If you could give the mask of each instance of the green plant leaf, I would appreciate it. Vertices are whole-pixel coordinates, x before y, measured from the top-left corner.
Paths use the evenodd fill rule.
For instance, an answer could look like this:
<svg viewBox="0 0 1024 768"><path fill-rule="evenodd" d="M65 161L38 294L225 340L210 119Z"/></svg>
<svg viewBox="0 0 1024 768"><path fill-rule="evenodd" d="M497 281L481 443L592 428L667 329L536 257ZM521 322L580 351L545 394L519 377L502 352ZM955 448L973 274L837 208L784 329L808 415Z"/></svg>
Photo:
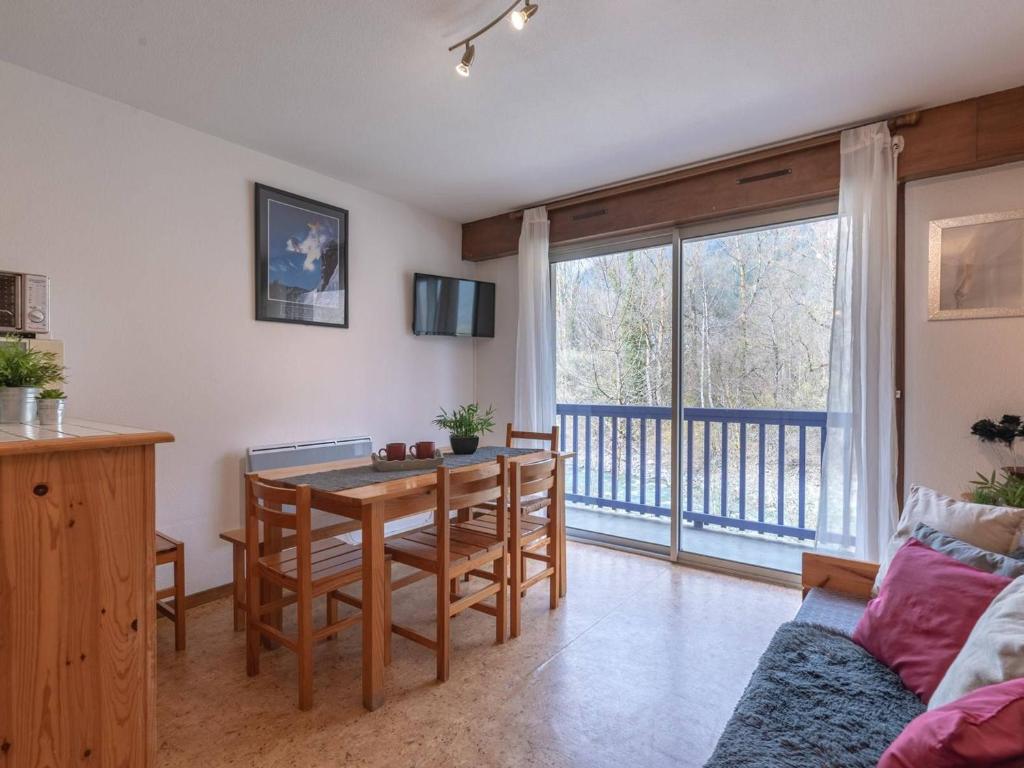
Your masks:
<svg viewBox="0 0 1024 768"><path fill-rule="evenodd" d="M0 342L0 386L13 387L44 387L49 384L65 382L65 368L57 360L56 354L39 350L25 348L17 337L5 337Z"/></svg>
<svg viewBox="0 0 1024 768"><path fill-rule="evenodd" d="M481 415L479 404L473 403L454 408L449 414L443 407L433 421L434 425L441 429L449 432L452 437L472 437L484 434L493 430L494 424L493 414L495 409L491 406Z"/></svg>

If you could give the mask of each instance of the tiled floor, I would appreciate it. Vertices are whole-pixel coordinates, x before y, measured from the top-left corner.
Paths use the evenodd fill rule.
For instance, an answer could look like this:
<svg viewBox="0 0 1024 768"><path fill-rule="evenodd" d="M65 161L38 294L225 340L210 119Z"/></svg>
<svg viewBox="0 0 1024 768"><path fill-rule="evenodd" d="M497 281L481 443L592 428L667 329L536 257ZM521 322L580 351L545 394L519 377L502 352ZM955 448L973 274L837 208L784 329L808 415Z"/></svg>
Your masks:
<svg viewBox="0 0 1024 768"><path fill-rule="evenodd" d="M582 544L569 544L570 592L559 610L549 613L544 588L528 596L523 636L500 647L493 644L493 618L472 611L453 621L454 650L451 680L442 686L434 682L434 658L427 650L399 638L393 640L394 659L387 671L387 704L372 714L360 708L359 628L316 650L315 707L305 714L296 708L295 657L284 649L265 654L260 677L245 676L244 635L231 632L230 606L226 598L189 611L189 650L175 654L171 624L158 621L158 766L386 766L390 768L482 766L623 768L703 765L758 659L776 627L796 614L799 592L677 566L661 561ZM434 589L428 580L400 592L395 599L395 618L430 633Z"/></svg>

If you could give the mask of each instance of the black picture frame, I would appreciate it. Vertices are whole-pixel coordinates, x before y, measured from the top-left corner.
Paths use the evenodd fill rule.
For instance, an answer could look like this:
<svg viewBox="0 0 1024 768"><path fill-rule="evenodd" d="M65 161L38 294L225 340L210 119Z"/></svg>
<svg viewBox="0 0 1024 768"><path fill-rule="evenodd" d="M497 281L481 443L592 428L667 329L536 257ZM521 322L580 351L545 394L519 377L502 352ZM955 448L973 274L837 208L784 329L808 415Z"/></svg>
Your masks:
<svg viewBox="0 0 1024 768"><path fill-rule="evenodd" d="M257 320L343 328L349 328L348 210L261 184L255 183L255 307Z"/></svg>

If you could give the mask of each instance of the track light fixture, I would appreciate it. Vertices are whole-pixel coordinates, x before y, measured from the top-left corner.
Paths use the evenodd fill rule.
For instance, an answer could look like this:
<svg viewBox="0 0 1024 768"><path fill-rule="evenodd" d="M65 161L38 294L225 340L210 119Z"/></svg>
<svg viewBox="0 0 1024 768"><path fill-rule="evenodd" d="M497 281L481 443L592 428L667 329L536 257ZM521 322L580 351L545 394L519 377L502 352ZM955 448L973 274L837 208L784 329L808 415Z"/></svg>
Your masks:
<svg viewBox="0 0 1024 768"><path fill-rule="evenodd" d="M536 13L539 7L536 3L526 2L522 9L514 10L510 13L509 18L514 29L518 30L522 30L531 17Z"/></svg>
<svg viewBox="0 0 1024 768"><path fill-rule="evenodd" d="M498 24L506 15L514 29L522 30L530 19L539 9L539 5L528 0L517 0L492 21L473 34L449 47L449 52L465 47L461 60L455 67L457 73L464 77L468 77L475 54L475 49L472 42Z"/></svg>
<svg viewBox="0 0 1024 768"><path fill-rule="evenodd" d="M456 72L463 77L468 77L470 73L470 67L475 55L475 47L471 44L467 42L461 61L456 66Z"/></svg>

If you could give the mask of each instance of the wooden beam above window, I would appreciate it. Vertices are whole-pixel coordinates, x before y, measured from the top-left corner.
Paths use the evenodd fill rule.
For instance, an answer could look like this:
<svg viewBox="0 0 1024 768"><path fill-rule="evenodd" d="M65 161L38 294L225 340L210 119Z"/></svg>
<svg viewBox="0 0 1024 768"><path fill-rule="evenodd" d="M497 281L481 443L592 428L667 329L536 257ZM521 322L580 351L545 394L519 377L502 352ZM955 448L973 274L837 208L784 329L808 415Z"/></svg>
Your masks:
<svg viewBox="0 0 1024 768"><path fill-rule="evenodd" d="M839 133L832 133L630 182L548 203L552 246L687 224L790 205L838 195L839 181ZM898 161L901 182L989 166L1024 158L1024 87L920 111L896 121L894 132L904 136L906 146ZM515 254L521 225L521 210L463 224L462 252L464 260L481 261Z"/></svg>

